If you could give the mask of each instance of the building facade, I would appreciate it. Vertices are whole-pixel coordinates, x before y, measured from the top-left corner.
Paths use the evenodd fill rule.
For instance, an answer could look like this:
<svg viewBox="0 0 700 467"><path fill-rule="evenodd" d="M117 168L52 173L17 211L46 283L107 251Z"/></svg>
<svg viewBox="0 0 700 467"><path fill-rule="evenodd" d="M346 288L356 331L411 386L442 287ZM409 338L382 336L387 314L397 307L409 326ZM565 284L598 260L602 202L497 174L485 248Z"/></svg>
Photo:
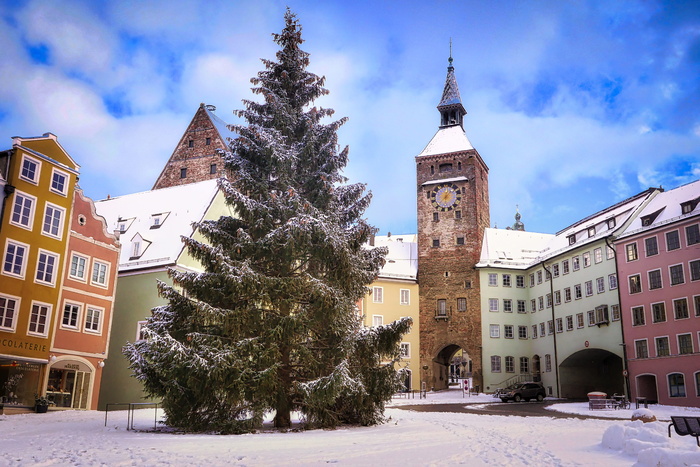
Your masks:
<svg viewBox="0 0 700 467"><path fill-rule="evenodd" d="M700 180L677 188L658 194L619 237L616 246L621 286L620 295L631 391L631 397L642 397L662 404L695 407L700 407L700 205Z"/></svg>
<svg viewBox="0 0 700 467"><path fill-rule="evenodd" d="M422 152L416 157L418 240L418 281L420 285L420 356L424 379L428 388L443 389L449 385L450 366L458 351L466 363L464 372L473 379L474 385L481 385L481 331L480 284L478 272L473 268L479 259L484 229L489 226L488 168L465 134L463 120L467 112L463 107L450 57L445 87L438 108L440 119L438 131Z"/></svg>

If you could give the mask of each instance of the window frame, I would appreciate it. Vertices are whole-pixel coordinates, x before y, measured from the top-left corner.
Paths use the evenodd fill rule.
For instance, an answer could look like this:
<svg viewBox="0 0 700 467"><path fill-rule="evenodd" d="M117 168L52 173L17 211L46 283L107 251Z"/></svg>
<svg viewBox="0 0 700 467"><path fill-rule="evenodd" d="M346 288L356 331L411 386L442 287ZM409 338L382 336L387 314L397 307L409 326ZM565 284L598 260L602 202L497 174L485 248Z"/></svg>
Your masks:
<svg viewBox="0 0 700 467"><path fill-rule="evenodd" d="M4 275L21 279L25 279L29 253L30 251L30 245L8 238L6 241L3 256L3 266L1 272ZM13 254L13 259L11 265L11 271L6 270L10 246L14 246L15 250ZM16 261L18 248L23 250L21 257L21 262L19 265L20 273L12 272L12 270L16 269L18 262Z"/></svg>
<svg viewBox="0 0 700 467"><path fill-rule="evenodd" d="M46 202L42 219L41 233L48 237L60 240L63 238L63 234L65 222L66 212L65 208L50 202ZM50 218L50 222L47 222L49 215L49 210L52 210L53 214ZM56 213L59 213L58 220L58 225L55 225L56 221ZM55 228L56 233L52 232Z"/></svg>
<svg viewBox="0 0 700 467"><path fill-rule="evenodd" d="M680 333L676 335L677 339L678 355L690 355L694 353L693 333L687 332L683 332L685 333ZM687 338L687 343L685 343L690 345L688 346L682 346L681 342L681 338ZM685 352L682 350L687 350Z"/></svg>
<svg viewBox="0 0 700 467"><path fill-rule="evenodd" d="M665 231L666 249L667 252L674 251L682 247L680 238L680 234L678 229L666 232ZM672 246L670 241L672 234L675 234L674 243ZM673 246L673 248L670 247Z"/></svg>
<svg viewBox="0 0 700 467"><path fill-rule="evenodd" d="M632 242L632 243L625 244L625 254L626 262L631 262L635 261L639 259L638 251L636 242Z"/></svg>
<svg viewBox="0 0 700 467"><path fill-rule="evenodd" d="M690 311L688 305L687 297L681 297L672 300L674 316L674 320L680 320L689 319L691 315L690 316ZM685 316L680 316L678 311L682 311L677 307L676 303L685 303L684 307L685 311Z"/></svg>
<svg viewBox="0 0 700 467"><path fill-rule="evenodd" d="M27 330L27 335L39 337L47 337L50 329L52 309L52 305L48 303L32 300L30 307L29 320ZM39 321L43 316L34 312L38 309L46 309L46 313L43 318L43 323ZM37 314L37 320L33 319ZM41 325L42 331L38 330Z"/></svg>
<svg viewBox="0 0 700 467"><path fill-rule="evenodd" d="M80 331L80 327L81 321L83 304L75 302L68 300L64 300L63 307L59 323L59 328L74 331ZM73 316L69 316L69 322L74 320L74 324L65 324L67 313L69 313ZM68 306L77 308L77 310L67 310Z"/></svg>
<svg viewBox="0 0 700 467"><path fill-rule="evenodd" d="M399 296L400 301L400 305L409 306L410 304L410 289L400 289L400 298Z"/></svg>
<svg viewBox="0 0 700 467"><path fill-rule="evenodd" d="M85 333L97 335L101 335L103 327L104 320L104 316L105 308L99 307L93 305L89 305L85 307L85 313L83 323L84 324L83 328ZM97 319L96 330L94 325L95 316L94 312L97 312ZM88 321L91 316L92 311L92 318L93 322L89 328Z"/></svg>
<svg viewBox="0 0 700 467"><path fill-rule="evenodd" d="M668 335L664 336L654 336L654 343L655 347L656 357L666 357L670 356L670 340ZM665 341L666 348L665 349L666 353L660 353L660 349L659 342Z"/></svg>
<svg viewBox="0 0 700 467"><path fill-rule="evenodd" d="M20 309L21 301L21 297L16 296L4 293L0 293L0 300L4 300L5 304L0 309L0 331L16 333L17 320ZM8 319L8 309L10 309L7 305L10 301L14 302L14 305L11 309L12 313ZM4 324L9 321L9 326Z"/></svg>
<svg viewBox="0 0 700 467"><path fill-rule="evenodd" d="M687 397L687 393L685 385L685 374L678 372L673 372L668 374L666 379L668 387L668 393L670 398L683 397L683 398ZM672 382L672 377L676 376L680 376L680 383L676 382Z"/></svg>
<svg viewBox="0 0 700 467"><path fill-rule="evenodd" d="M30 231L33 230L33 227L36 211L37 198L35 196L16 190L12 205L12 211L10 212L9 221L10 224ZM24 214L20 214L20 220L16 221L14 219L18 202L20 198L31 203L29 210L28 218L26 224L21 221ZM20 208L22 212L26 209L24 201Z"/></svg>
<svg viewBox="0 0 700 467"><path fill-rule="evenodd" d="M90 274L90 284L94 286L103 288L107 288L109 283L110 268L110 264L106 262L93 259L93 262ZM105 266L104 274L104 278L103 282L95 280L95 269L99 266ZM99 279L99 273L98 276Z"/></svg>
<svg viewBox="0 0 700 467"><path fill-rule="evenodd" d="M489 337L493 339L501 338L500 337L500 325L498 324L489 324Z"/></svg>
<svg viewBox="0 0 700 467"><path fill-rule="evenodd" d="M630 308L632 327L642 326L646 325L646 320L644 306L640 305L638 306L634 306Z"/></svg>
<svg viewBox="0 0 700 467"><path fill-rule="evenodd" d="M634 342L635 355L635 359L648 359L649 357L648 338L643 338L641 339L635 339ZM644 355L640 355L641 352ZM643 352L639 351L643 350Z"/></svg>
<svg viewBox="0 0 700 467"><path fill-rule="evenodd" d="M90 263L90 257L81 254L76 252L72 252L70 258L70 262L68 266L68 276L70 279L85 283L87 282L88 272L88 267ZM73 275L73 259L76 258L83 261L83 272L82 277L77 275ZM78 268L76 266L76 273Z"/></svg>
<svg viewBox="0 0 700 467"><path fill-rule="evenodd" d="M31 156L27 154L23 153L20 165L19 178L24 181L38 186L40 182L42 161ZM36 165L34 169L35 174L34 178L27 177L24 173L25 171L25 162L30 162Z"/></svg>
<svg viewBox="0 0 700 467"><path fill-rule="evenodd" d="M38 251L36 265L36 272L34 280L35 283L53 287L55 287L58 274L59 276L60 255L54 252L39 248ZM42 264L48 265L48 259L53 258L53 263L50 271L47 271L48 268L41 270L42 262L42 256L46 256L47 262ZM44 279L49 274L49 280ZM40 278L40 273L44 277Z"/></svg>
<svg viewBox="0 0 700 467"><path fill-rule="evenodd" d="M649 290L654 290L663 288L663 284L662 275L661 269L655 269L647 271L648 287Z"/></svg>
<svg viewBox="0 0 700 467"><path fill-rule="evenodd" d="M659 254L658 244L658 240L656 236L652 236L644 239L645 249L645 257L655 256ZM654 248L649 248L652 247Z"/></svg>
<svg viewBox="0 0 700 467"><path fill-rule="evenodd" d="M55 167L52 167L51 182L49 188L51 192L59 195L65 197L67 197L70 179L70 175L66 172ZM63 183L63 190L60 190L54 187L54 185L57 176L64 178Z"/></svg>
<svg viewBox="0 0 700 467"><path fill-rule="evenodd" d="M655 302L650 304L650 307L652 315L652 324L667 322L668 316L665 307L665 300L660 302ZM658 309L661 312L657 312Z"/></svg>
<svg viewBox="0 0 700 467"><path fill-rule="evenodd" d="M669 283L671 287L681 285L685 283L685 276L682 262L678 264L668 265L669 277ZM677 272L680 271L680 274Z"/></svg>

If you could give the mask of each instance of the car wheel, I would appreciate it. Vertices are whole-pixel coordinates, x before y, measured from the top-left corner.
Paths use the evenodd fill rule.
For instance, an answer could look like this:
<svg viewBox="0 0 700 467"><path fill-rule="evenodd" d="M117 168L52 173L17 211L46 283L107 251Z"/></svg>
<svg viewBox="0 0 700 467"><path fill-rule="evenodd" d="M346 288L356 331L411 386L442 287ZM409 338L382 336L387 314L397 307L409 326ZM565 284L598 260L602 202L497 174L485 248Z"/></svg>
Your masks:
<svg viewBox="0 0 700 467"><path fill-rule="evenodd" d="M538 394L537 396L537 400L538 402L542 402L544 400L544 396L542 394Z"/></svg>
<svg viewBox="0 0 700 467"><path fill-rule="evenodd" d="M522 398L518 393L517 395L515 395L514 400L515 402L519 402L523 399Z"/></svg>

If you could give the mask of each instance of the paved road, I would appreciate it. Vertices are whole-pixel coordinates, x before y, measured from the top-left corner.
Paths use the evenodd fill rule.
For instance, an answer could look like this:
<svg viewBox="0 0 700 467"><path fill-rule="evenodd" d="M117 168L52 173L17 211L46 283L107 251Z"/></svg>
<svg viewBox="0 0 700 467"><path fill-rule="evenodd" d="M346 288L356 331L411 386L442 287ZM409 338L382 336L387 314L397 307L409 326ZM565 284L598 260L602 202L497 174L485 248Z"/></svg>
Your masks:
<svg viewBox="0 0 700 467"><path fill-rule="evenodd" d="M519 416L526 417L574 418L581 419L604 419L611 420L611 417L603 417L564 413L551 410L546 410L545 407L557 403L552 401L546 401L544 402L522 402L518 403L512 402L505 403L501 402L468 404L467 403L431 404L396 406L396 408L423 412L441 412L470 413L484 415ZM620 419L627 419L627 417L620 417Z"/></svg>

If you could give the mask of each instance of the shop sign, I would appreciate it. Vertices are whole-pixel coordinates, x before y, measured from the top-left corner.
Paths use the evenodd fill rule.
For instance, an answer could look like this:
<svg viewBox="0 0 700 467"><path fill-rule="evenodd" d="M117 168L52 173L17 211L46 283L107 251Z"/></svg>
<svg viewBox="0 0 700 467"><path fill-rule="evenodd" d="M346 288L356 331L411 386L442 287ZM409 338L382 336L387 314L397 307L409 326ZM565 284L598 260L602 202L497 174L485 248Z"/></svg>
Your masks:
<svg viewBox="0 0 700 467"><path fill-rule="evenodd" d="M26 350L38 352L47 352L48 350L46 344L39 344L19 339L4 338L0 340L0 347L18 350Z"/></svg>
<svg viewBox="0 0 700 467"><path fill-rule="evenodd" d="M87 372L91 372L89 367L83 363L75 361L58 361L50 367L53 369L59 369L79 371Z"/></svg>

